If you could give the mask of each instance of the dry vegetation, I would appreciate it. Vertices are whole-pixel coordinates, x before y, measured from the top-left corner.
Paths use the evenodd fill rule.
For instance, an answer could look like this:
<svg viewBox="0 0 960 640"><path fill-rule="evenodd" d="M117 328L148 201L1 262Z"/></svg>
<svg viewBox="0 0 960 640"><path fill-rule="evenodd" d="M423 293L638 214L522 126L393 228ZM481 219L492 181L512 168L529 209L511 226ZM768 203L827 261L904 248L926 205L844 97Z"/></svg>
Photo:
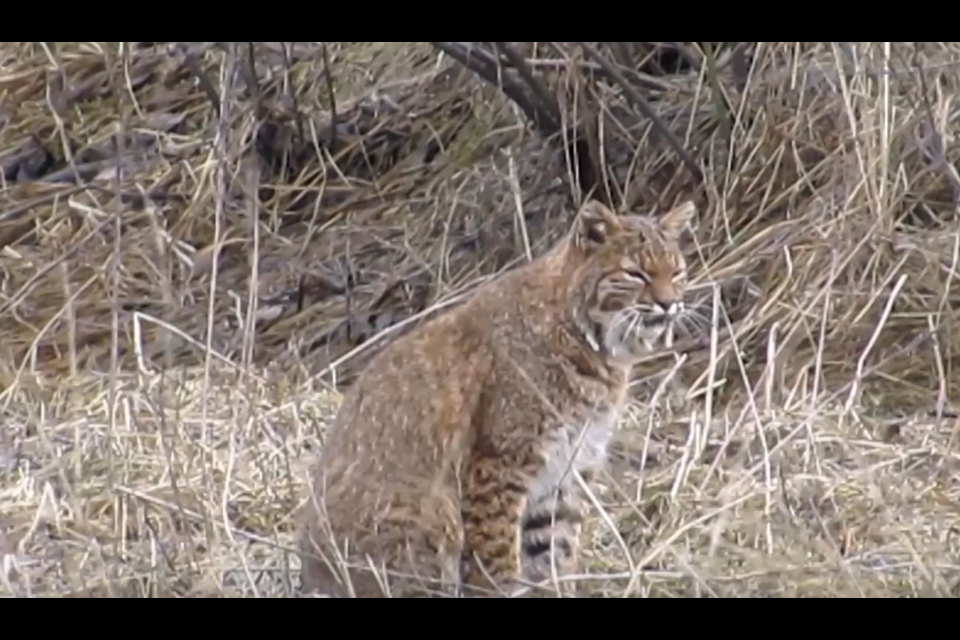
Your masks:
<svg viewBox="0 0 960 640"><path fill-rule="evenodd" d="M574 174L558 140L546 141L505 95L426 43L239 43L9 43L0 45L0 593L17 596L284 596L297 591L291 515L337 395L376 345L371 336L459 297L483 278L537 253L568 226ZM585 591L606 596L960 596L960 429L949 404L957 397L960 316L957 147L960 43L739 43L750 48L688 49L694 68L674 75L622 72L703 173L697 180L659 128L578 43L517 43L568 132L575 121L584 132L602 197L637 208L661 208L693 196L703 212L693 253L700 321L690 324L689 341L713 344L642 370L633 418L623 428L591 531ZM642 50L600 46L610 60L638 62ZM650 395L662 387L665 400L649 411Z"/></svg>

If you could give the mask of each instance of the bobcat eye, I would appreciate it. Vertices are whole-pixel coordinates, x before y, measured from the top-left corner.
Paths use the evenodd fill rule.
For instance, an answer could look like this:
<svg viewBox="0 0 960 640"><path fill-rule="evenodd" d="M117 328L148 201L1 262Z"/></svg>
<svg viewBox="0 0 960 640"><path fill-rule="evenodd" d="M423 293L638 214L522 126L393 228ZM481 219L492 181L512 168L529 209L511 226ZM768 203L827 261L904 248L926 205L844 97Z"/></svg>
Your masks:
<svg viewBox="0 0 960 640"><path fill-rule="evenodd" d="M676 282L685 278L686 276L686 269L677 269L672 276L672 282Z"/></svg>
<svg viewBox="0 0 960 640"><path fill-rule="evenodd" d="M649 277L643 272L637 269L629 269L624 272L628 279L635 281L641 282L645 284L649 282Z"/></svg>

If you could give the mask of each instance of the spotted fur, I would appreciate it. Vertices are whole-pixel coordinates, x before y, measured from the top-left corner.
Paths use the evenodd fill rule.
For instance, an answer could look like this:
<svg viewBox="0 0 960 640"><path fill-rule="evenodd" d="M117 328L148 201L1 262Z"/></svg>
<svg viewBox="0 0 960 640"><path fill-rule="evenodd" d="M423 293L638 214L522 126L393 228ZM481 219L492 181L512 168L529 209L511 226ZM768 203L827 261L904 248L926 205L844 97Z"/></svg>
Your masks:
<svg viewBox="0 0 960 640"><path fill-rule="evenodd" d="M423 592L431 578L447 581L446 593L510 590L524 580L540 580L577 571L579 560L579 535L587 509L574 473L588 481L604 463L607 446L623 407L631 366L660 342L667 327L683 310L685 266L678 242L681 230L693 220L694 206L686 202L663 216L617 215L597 202L584 205L569 235L540 258L489 283L464 304L433 319L385 348L368 366L347 393L312 474L301 542L302 579L305 589L336 595L380 596L386 585L393 596ZM370 565L406 574L385 583L362 568ZM342 572L343 559L354 568Z"/></svg>

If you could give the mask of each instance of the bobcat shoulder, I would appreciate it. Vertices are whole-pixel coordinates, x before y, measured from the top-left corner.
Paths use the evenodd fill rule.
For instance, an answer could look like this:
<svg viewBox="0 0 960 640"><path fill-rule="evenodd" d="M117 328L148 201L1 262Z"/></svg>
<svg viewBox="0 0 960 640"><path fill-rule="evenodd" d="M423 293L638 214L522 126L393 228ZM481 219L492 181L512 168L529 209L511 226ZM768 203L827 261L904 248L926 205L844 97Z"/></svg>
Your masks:
<svg viewBox="0 0 960 640"><path fill-rule="evenodd" d="M686 202L660 217L616 214L593 200L582 207L569 234L543 256L484 285L467 302L439 316L392 343L373 359L347 392L313 471L300 544L303 589L338 596L404 596L462 586L511 589L522 580L536 581L577 570L579 559L579 536L584 510L573 471L587 480L604 462L607 444L621 412L632 364L658 346L667 327L682 313L686 267L678 242L682 229L693 220L694 204ZM386 582L369 570L370 566L402 574Z"/></svg>

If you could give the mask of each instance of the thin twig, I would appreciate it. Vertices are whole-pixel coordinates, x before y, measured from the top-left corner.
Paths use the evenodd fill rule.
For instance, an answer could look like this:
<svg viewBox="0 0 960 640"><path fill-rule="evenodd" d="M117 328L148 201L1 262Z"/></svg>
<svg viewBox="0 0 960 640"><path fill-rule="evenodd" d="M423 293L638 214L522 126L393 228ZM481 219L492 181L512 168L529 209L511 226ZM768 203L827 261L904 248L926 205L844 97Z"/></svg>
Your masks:
<svg viewBox="0 0 960 640"><path fill-rule="evenodd" d="M110 431L116 433L118 410L120 357L119 350L120 337L119 296L122 285L123 209L122 195L124 152L127 124L122 97L118 106L118 135L114 137L115 144L116 164L115 178L116 196L114 219L114 244L110 263L111 285L111 332L109 385L108 396ZM111 78L113 86L120 85L129 63L129 43L120 41L118 49L120 73ZM110 470L110 481L115 482L114 467L115 462L113 451L108 449L107 459ZM118 91L117 96L123 96L124 92Z"/></svg>

